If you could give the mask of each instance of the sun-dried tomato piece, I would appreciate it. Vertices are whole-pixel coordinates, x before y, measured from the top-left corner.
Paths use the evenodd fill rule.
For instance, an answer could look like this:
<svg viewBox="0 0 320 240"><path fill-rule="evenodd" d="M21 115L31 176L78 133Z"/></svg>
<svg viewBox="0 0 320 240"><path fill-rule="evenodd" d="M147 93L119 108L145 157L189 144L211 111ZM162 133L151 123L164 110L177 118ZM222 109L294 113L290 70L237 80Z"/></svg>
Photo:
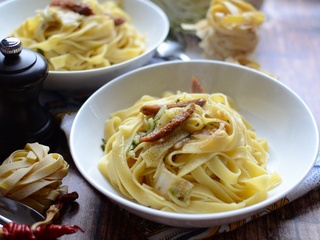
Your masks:
<svg viewBox="0 0 320 240"><path fill-rule="evenodd" d="M170 104L166 105L167 110L168 109L178 107L185 107L189 105L190 103L194 103L199 106L203 107L206 102L207 101L203 98L198 98L200 99L196 99L184 102L179 102L174 104ZM148 116L155 116L158 112L162 106L163 105L145 105L140 108L140 112Z"/></svg>
<svg viewBox="0 0 320 240"><path fill-rule="evenodd" d="M179 114L178 114L170 121L163 127L158 130L152 132L147 135L140 138L140 142L153 142L158 140L167 136L171 133L184 122L194 113L195 109L195 103L191 103L187 106L186 110Z"/></svg>
<svg viewBox="0 0 320 240"><path fill-rule="evenodd" d="M93 9L88 5L80 2L76 2L69 0L52 0L52 3L51 1L50 6L55 6L60 7L66 9L68 9L72 11L80 14L86 16L94 15Z"/></svg>
<svg viewBox="0 0 320 240"><path fill-rule="evenodd" d="M204 93L205 91L203 87L199 81L196 77L192 77L191 86L191 93Z"/></svg>

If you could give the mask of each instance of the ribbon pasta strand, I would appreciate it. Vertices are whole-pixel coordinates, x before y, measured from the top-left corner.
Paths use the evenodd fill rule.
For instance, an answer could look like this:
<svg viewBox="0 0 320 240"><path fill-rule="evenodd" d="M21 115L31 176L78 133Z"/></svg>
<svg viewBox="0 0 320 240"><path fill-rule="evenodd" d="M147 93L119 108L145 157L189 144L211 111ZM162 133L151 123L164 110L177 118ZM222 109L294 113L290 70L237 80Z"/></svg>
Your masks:
<svg viewBox="0 0 320 240"><path fill-rule="evenodd" d="M276 173L269 172L266 168L268 160L268 145L266 139L258 138L249 123L236 111L232 99L221 93L208 94L204 93L191 93L180 92L168 94L161 98L144 96L131 107L112 114L105 124L105 154L98 163L98 168L114 187L120 191L124 196L146 206L165 211L185 213L209 213L226 211L245 207L264 200L268 195L268 191L281 182L280 176ZM158 132L169 123L173 124L175 117L188 108L184 103L194 102L198 99L205 99L205 105L196 105L193 114L160 139L152 141L138 141L152 131ZM144 115L154 109L159 109L158 114Z"/></svg>

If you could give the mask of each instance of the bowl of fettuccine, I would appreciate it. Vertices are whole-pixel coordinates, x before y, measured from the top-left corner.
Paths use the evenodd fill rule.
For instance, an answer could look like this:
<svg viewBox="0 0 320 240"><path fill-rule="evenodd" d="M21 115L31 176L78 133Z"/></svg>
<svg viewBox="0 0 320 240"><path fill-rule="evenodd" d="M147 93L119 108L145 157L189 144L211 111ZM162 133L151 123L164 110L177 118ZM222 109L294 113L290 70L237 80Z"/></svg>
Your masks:
<svg viewBox="0 0 320 240"><path fill-rule="evenodd" d="M318 130L314 117L302 99L288 87L270 76L252 69L230 63L208 60L192 60L187 62L175 61L146 66L123 75L108 83L94 93L84 104L76 115L71 131L70 140L70 148L75 163L81 174L95 188L126 210L146 219L168 225L182 227L211 227L227 224L269 211L272 204L281 205L285 196L300 184L314 165L318 151L319 141Z"/></svg>
<svg viewBox="0 0 320 240"><path fill-rule="evenodd" d="M10 36L20 37L23 47L36 51L44 56L48 62L49 70L48 76L44 83L46 89L73 92L92 92L117 76L146 64L152 57L156 48L167 36L169 29L169 24L166 14L157 6L150 1L138 0L120 0L116 1L94 0L45 0L41 1L33 0L13 0L0 2L0 15L3 20L9 20L1 26L0 39Z"/></svg>

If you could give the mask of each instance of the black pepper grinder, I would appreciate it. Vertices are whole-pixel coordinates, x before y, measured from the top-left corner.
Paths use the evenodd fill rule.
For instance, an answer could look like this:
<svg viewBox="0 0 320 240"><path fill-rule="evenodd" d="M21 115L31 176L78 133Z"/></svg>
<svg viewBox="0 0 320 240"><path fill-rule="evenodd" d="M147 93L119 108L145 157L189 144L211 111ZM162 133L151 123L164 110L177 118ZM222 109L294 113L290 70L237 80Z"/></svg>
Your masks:
<svg viewBox="0 0 320 240"><path fill-rule="evenodd" d="M14 151L18 149L23 149L26 143L38 142L48 146L53 150L56 146L56 128L55 123L49 111L40 104L39 97L44 81L48 74L48 66L44 57L37 53L28 49L23 48L21 42L18 38L9 37L2 40L0 44L0 49L2 54L0 54L0 146L0 164Z"/></svg>

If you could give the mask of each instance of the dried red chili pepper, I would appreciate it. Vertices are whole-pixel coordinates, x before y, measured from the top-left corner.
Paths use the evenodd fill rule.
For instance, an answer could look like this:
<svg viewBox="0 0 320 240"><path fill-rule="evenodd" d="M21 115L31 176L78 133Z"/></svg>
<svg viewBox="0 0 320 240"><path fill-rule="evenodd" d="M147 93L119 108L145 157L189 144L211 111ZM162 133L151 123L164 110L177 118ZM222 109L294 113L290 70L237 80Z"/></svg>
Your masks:
<svg viewBox="0 0 320 240"><path fill-rule="evenodd" d="M64 235L67 235L75 233L78 231L84 232L79 226L75 225L60 225L51 224L47 225L42 225L37 227L33 233L36 238L34 239L39 240L54 240Z"/></svg>
<svg viewBox="0 0 320 240"><path fill-rule="evenodd" d="M34 240L36 239L33 234L29 225L25 224L19 224L11 222L4 225L3 224L1 235L0 233L0 237L9 240Z"/></svg>
<svg viewBox="0 0 320 240"><path fill-rule="evenodd" d="M26 224L20 224L12 222L5 224L2 228L2 235L1 237L7 240L54 240L64 235L67 235L75 233L78 231L84 232L79 226L75 225L57 225L53 224L45 225L38 226L33 232L30 226Z"/></svg>

